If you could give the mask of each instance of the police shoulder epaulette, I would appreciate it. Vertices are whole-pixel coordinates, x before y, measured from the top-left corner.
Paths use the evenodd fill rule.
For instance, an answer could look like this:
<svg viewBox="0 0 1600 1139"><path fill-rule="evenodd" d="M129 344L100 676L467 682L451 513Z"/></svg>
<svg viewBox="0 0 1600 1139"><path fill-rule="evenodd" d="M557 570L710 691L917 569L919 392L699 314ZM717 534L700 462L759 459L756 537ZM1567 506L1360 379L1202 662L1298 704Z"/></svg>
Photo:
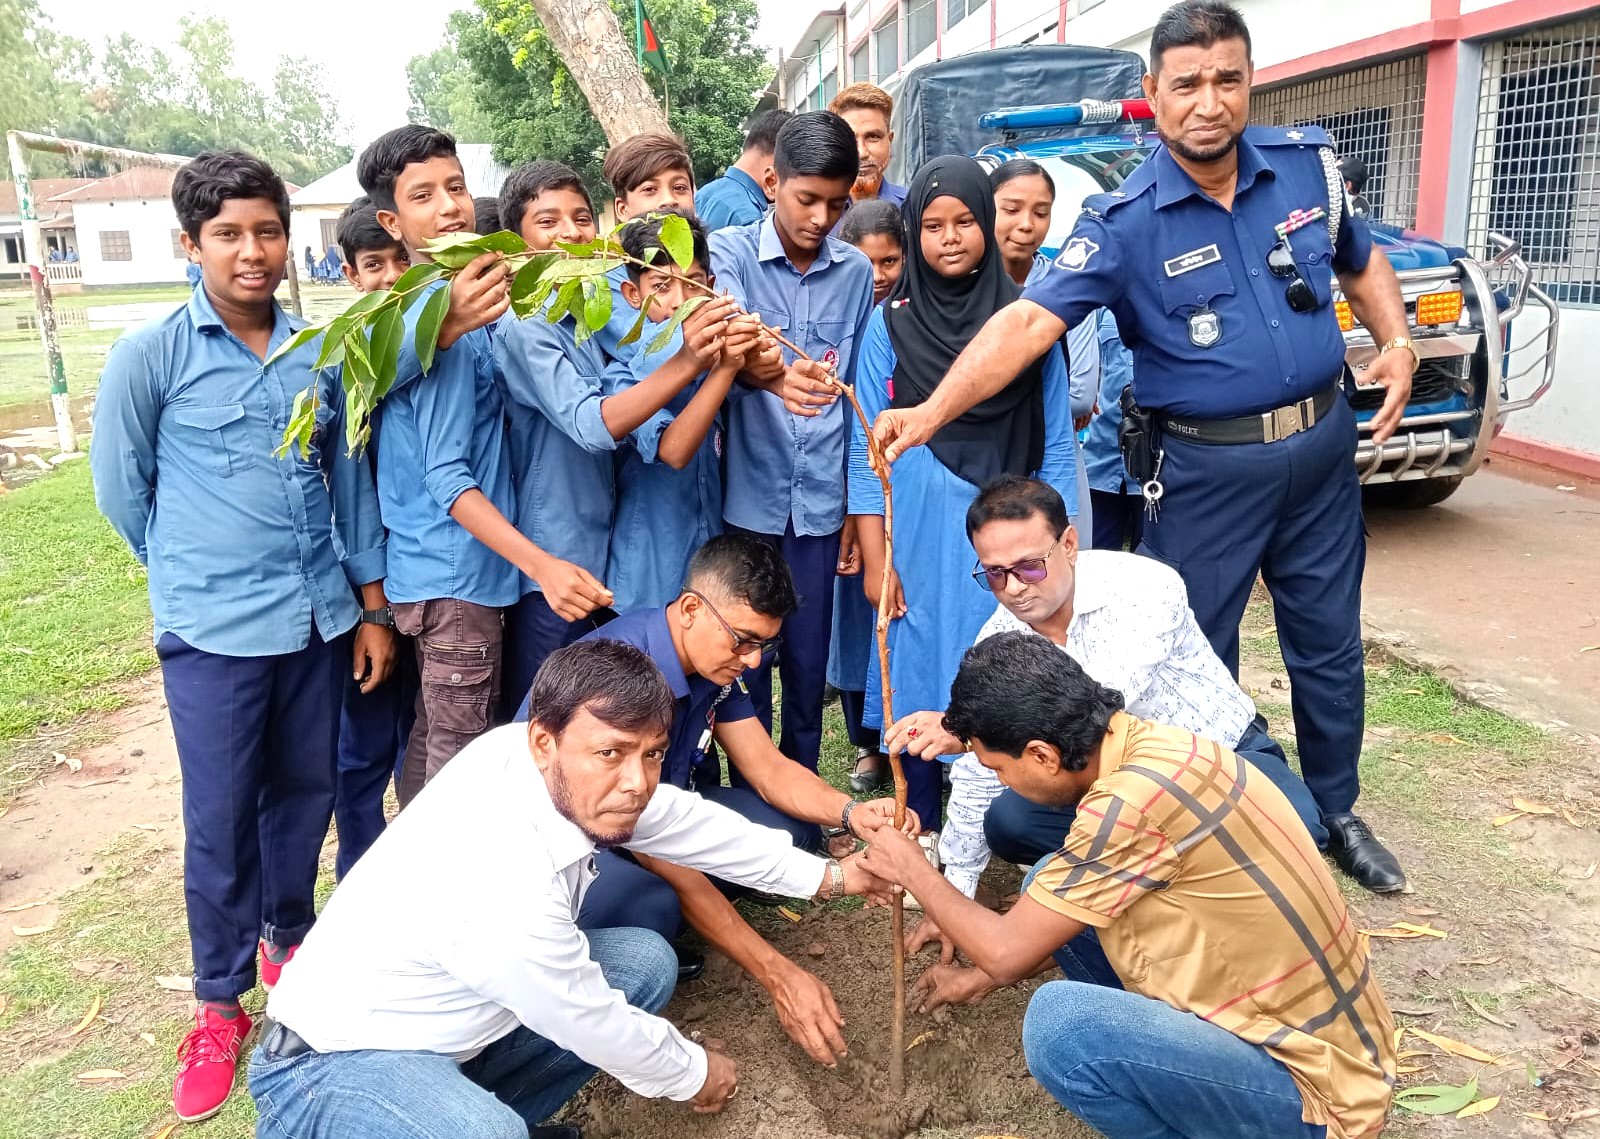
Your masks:
<svg viewBox="0 0 1600 1139"><path fill-rule="evenodd" d="M1136 194L1131 196L1123 191L1119 190L1087 196L1083 202L1083 212L1097 218L1104 218L1112 211L1128 203Z"/></svg>
<svg viewBox="0 0 1600 1139"><path fill-rule="evenodd" d="M1271 126L1250 126L1246 132L1246 140L1259 147L1290 146L1307 147L1330 146L1331 141L1325 129L1319 126L1309 124L1289 127Z"/></svg>

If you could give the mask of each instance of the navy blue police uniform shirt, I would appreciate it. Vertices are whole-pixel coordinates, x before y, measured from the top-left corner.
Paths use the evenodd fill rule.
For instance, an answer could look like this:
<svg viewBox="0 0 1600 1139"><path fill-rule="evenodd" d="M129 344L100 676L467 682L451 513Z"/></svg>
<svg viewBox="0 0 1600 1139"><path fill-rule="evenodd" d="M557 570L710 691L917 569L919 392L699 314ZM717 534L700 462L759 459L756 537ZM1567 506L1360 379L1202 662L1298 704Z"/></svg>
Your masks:
<svg viewBox="0 0 1600 1139"><path fill-rule="evenodd" d="M583 636L582 641L602 639L625 642L647 653L661 671L674 697L674 716L662 772L662 782L688 790L695 768L706 762L715 723L729 723L753 717L756 713L742 676L731 685L719 685L699 675L686 676L671 639L667 611L662 607L628 613ZM525 697L514 719L525 723L529 717L529 699ZM716 783L709 771L705 780Z"/></svg>
<svg viewBox="0 0 1600 1139"><path fill-rule="evenodd" d="M1113 193L1092 195L1048 274L1022 293L1073 328L1098 307L1110 308L1135 361L1133 389L1140 406L1190 418L1221 419L1257 414L1317 394L1341 377L1346 348L1331 303L1334 272L1361 272L1372 254L1368 224L1341 207L1337 244L1331 241L1327 218L1310 222L1288 235L1298 268L1319 302L1311 313L1293 312L1285 295L1292 279L1272 276L1267 256L1279 239L1275 227L1297 211L1330 208L1330 193L1343 193L1340 183L1331 185L1320 150L1331 145L1323 129L1249 127L1238 142L1237 184L1231 212L1204 193L1162 145Z"/></svg>

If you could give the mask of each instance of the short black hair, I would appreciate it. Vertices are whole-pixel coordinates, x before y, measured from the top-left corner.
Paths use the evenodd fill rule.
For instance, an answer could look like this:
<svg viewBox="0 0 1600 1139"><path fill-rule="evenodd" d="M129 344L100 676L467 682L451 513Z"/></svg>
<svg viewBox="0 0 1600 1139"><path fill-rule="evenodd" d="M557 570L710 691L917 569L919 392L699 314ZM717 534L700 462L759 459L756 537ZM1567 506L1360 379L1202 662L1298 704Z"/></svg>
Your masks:
<svg viewBox="0 0 1600 1139"><path fill-rule="evenodd" d="M1240 12L1225 0L1181 0L1159 16L1152 33L1150 52L1150 73L1159 74L1162 58L1167 50L1179 47L1195 46L1206 48L1225 40L1240 39L1244 42L1247 58L1252 58L1252 45L1249 30Z"/></svg>
<svg viewBox="0 0 1600 1139"><path fill-rule="evenodd" d="M775 545L746 535L725 534L709 539L692 557L685 577L685 589L714 594L745 605L762 616L781 619L793 614L799 604L789 567Z"/></svg>
<svg viewBox="0 0 1600 1139"><path fill-rule="evenodd" d="M247 152L209 150L201 153L177 171L172 182L171 200L183 231L198 244L203 223L217 216L226 201L237 199L264 199L273 203L287 233L290 221L289 195L283 179L263 160Z"/></svg>
<svg viewBox="0 0 1600 1139"><path fill-rule="evenodd" d="M397 207L394 192L398 177L408 165L422 163L437 157L459 158L454 138L445 132L424 125L412 124L389 131L370 144L361 154L357 163L357 177L364 193L368 195L378 209L392 211Z"/></svg>
<svg viewBox="0 0 1600 1139"><path fill-rule="evenodd" d="M1040 515L1059 536L1070 526L1070 518L1061 495L1047 483L1040 480L1014 475L1001 475L985 485L969 506L966 516L966 531L969 541L979 529L994 521L1020 521Z"/></svg>
<svg viewBox="0 0 1600 1139"><path fill-rule="evenodd" d="M1368 168L1363 159L1356 155L1350 154L1341 157L1339 161L1339 168L1343 179L1350 183L1351 193L1360 194L1364 189L1368 179Z"/></svg>
<svg viewBox="0 0 1600 1139"><path fill-rule="evenodd" d="M1070 655L1036 633L1019 630L990 636L967 651L951 689L950 702L943 718L945 728L961 740L981 740L987 749L1020 758L1030 741L1038 740L1056 747L1066 770L1080 772L1106 735L1112 716L1124 706L1122 693L1095 682Z"/></svg>
<svg viewBox="0 0 1600 1139"><path fill-rule="evenodd" d="M336 227L335 240L346 262L353 263L361 252L403 250L403 243L389 234L377 221L376 208L364 194L351 203L340 215Z"/></svg>
<svg viewBox="0 0 1600 1139"><path fill-rule="evenodd" d="M859 173L859 153L853 130L843 118L829 111L813 111L794 115L779 131L775 140L774 167L780 179L798 176L813 176L854 182Z"/></svg>
<svg viewBox="0 0 1600 1139"><path fill-rule="evenodd" d="M899 207L880 197L852 204L843 216L838 233L840 239L851 245L858 245L863 238L873 235L880 235L892 238L902 249L907 245L904 221Z"/></svg>
<svg viewBox="0 0 1600 1139"><path fill-rule="evenodd" d="M1023 177L1038 176L1043 178L1052 199L1056 196L1056 186L1054 180L1045 167L1033 159L1020 158L1006 161L990 172L991 189L996 191L1009 182Z"/></svg>
<svg viewBox="0 0 1600 1139"><path fill-rule="evenodd" d="M567 189L579 193L592 212L593 204L588 190L578 173L569 166L559 162L546 160L535 160L519 166L510 173L502 185L497 205L499 218L502 226L519 234L527 207L544 192L556 189Z"/></svg>
<svg viewBox="0 0 1600 1139"><path fill-rule="evenodd" d="M502 227L497 197L487 196L473 198L475 224L473 231L481 236L501 231Z"/></svg>
<svg viewBox="0 0 1600 1139"><path fill-rule="evenodd" d="M670 729L676 704L665 678L647 653L626 642L598 638L581 640L551 653L536 673L529 696L529 718L559 738L579 712L584 709L605 724L623 730Z"/></svg>
<svg viewBox="0 0 1600 1139"><path fill-rule="evenodd" d="M683 217L688 221L693 243L693 261L709 274L710 264L707 234L704 227L693 214L683 209L672 207L664 207L651 211L637 221L630 221L621 228L620 243L630 257L643 261L651 248L661 249L660 233L663 221L669 216ZM674 267L672 259L663 252L658 254L651 263L666 270ZM637 264L627 263L629 278L637 284L645 270Z"/></svg>
<svg viewBox="0 0 1600 1139"><path fill-rule="evenodd" d="M747 128L742 148L742 153L774 153L776 146L776 139L782 127L795 116L792 112L776 109L772 109L756 115L750 122Z"/></svg>

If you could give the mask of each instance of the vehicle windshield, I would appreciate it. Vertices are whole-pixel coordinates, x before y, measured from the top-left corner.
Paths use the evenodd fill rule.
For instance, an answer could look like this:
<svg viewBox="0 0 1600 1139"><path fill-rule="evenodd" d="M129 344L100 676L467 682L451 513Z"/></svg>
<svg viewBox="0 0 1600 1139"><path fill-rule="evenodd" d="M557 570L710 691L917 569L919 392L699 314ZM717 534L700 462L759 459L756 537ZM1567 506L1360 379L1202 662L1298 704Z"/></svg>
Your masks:
<svg viewBox="0 0 1600 1139"><path fill-rule="evenodd" d="M1063 155L1033 156L1049 173L1056 186L1056 205L1042 250L1051 255L1060 248L1075 223L1085 197L1117 189L1149 153L1148 149L1124 148ZM990 169L998 164L998 159L985 155L980 157Z"/></svg>

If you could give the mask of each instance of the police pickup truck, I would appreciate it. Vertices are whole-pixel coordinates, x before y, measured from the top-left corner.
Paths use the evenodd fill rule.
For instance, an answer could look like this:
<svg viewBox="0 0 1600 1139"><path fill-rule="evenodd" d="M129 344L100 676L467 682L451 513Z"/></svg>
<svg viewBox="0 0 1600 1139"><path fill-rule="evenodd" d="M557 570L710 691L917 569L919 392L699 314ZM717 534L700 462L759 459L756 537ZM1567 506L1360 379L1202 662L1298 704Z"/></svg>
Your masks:
<svg viewBox="0 0 1600 1139"><path fill-rule="evenodd" d="M1514 235L1490 234L1483 260L1427 237L1374 221L1372 236L1397 270L1420 363L1404 416L1393 436L1379 446L1370 439L1370 421L1382 402L1383 388L1362 383L1362 374L1378 352L1372 336L1355 321L1334 280L1336 309L1357 387L1352 400L1361 432L1354 459L1369 500L1396 507L1426 507L1442 501L1485 461L1490 443L1512 413L1541 399L1552 383L1559 309L1535 284ZM1044 251L1053 255L1071 229L1084 197L1115 190L1160 145L1138 86L1143 64L1135 53L1046 44L971 54L918 68L908 75L899 93L895 117L898 181L924 159L941 153L968 152L990 168L1013 158L1033 158L1049 171L1056 184L1058 205ZM1530 333L1514 341L1513 324L1531 304L1543 312L1524 321ZM1101 101L1049 102L1065 91L1102 93Z"/></svg>

